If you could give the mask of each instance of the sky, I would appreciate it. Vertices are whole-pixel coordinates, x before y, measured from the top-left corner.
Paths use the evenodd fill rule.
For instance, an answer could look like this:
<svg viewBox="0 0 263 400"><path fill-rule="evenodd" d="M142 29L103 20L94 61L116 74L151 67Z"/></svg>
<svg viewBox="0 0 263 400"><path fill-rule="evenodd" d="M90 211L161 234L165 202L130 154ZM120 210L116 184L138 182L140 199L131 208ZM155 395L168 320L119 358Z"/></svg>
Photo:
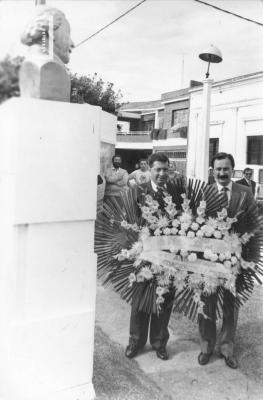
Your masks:
<svg viewBox="0 0 263 400"><path fill-rule="evenodd" d="M212 44L221 50L224 60L219 64L213 64L210 69L211 77L216 81L263 70L263 27L240 19L191 0L148 0L133 11L90 40L73 50L69 67L73 73L92 75L96 72L105 81L113 82L115 90L121 89L124 101L144 101L160 99L161 94L189 86L190 79L200 81L204 80L207 64L197 56ZM141 0L46 0L47 5L58 7L66 14L71 26L72 38L75 44L83 40L139 2ZM0 0L0 60L8 53L12 55L25 54L25 47L19 44L19 37L35 6L35 0ZM209 3L263 23L263 0L205 0Z"/></svg>

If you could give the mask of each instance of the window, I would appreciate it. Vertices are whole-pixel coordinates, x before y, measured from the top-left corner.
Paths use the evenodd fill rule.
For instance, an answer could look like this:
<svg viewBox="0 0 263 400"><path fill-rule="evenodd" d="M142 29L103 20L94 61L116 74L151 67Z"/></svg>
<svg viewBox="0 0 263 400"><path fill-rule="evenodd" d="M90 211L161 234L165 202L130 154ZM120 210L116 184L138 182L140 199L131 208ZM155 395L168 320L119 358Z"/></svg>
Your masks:
<svg viewBox="0 0 263 400"><path fill-rule="evenodd" d="M263 165L263 135L258 135L260 136L248 136L247 139L247 164L254 164Z"/></svg>
<svg viewBox="0 0 263 400"><path fill-rule="evenodd" d="M179 124L182 126L188 126L188 108L183 108L185 109L173 110L172 112L172 116L171 127L175 126L175 125Z"/></svg>
<svg viewBox="0 0 263 400"><path fill-rule="evenodd" d="M218 153L219 143L219 138L212 138L210 139L209 140L209 166L211 166L211 162L213 157Z"/></svg>
<svg viewBox="0 0 263 400"><path fill-rule="evenodd" d="M186 151L167 151L159 150L156 152L164 152L168 158L182 159L186 159Z"/></svg>
<svg viewBox="0 0 263 400"><path fill-rule="evenodd" d="M259 172L259 179L258 180L259 184L263 184L263 169L260 169Z"/></svg>
<svg viewBox="0 0 263 400"><path fill-rule="evenodd" d="M154 121L152 120L148 121L143 121L142 124L142 130L145 131L150 131L154 129Z"/></svg>

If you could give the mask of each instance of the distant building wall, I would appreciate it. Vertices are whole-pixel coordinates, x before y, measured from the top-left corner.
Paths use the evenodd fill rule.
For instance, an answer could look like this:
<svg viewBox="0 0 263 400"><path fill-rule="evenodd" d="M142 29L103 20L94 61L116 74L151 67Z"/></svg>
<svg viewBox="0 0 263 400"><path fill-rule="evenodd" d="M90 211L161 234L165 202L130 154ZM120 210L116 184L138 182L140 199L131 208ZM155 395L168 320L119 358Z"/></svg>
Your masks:
<svg viewBox="0 0 263 400"><path fill-rule="evenodd" d="M212 88L211 103L210 130L210 139L218 139L218 151L230 153L234 156L236 164L236 170L242 170L246 167L252 168L254 172L254 181L259 182L263 172L263 163L260 154L263 150L263 73L258 73L253 75L237 78L215 83ZM202 150L200 146L199 138L202 127L202 103L203 101L202 90L193 90L190 95L190 107L187 164L187 174L191 177L197 177L198 163L202 162Z"/></svg>

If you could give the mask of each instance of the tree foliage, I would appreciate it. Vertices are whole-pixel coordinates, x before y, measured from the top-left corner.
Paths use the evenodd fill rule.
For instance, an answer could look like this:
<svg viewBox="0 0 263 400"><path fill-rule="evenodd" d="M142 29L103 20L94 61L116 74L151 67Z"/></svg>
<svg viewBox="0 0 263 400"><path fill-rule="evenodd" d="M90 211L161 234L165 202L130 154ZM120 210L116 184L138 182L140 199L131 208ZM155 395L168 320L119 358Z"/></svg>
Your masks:
<svg viewBox="0 0 263 400"><path fill-rule="evenodd" d="M18 56L14 58L9 57L11 56L6 56L0 63L0 103L1 103L9 98L19 96L20 94L18 78L19 70L23 60L23 57Z"/></svg>
<svg viewBox="0 0 263 400"><path fill-rule="evenodd" d="M121 106L122 95L120 90L115 92L113 83L109 82L105 83L96 73L92 76L78 76L77 74L71 75L71 101L79 103L88 103L92 105L98 105L102 107L102 109L111 113L115 113L117 109Z"/></svg>
<svg viewBox="0 0 263 400"><path fill-rule="evenodd" d="M88 103L88 104L101 106L103 110L114 114L120 106L122 97L121 91L114 91L114 84L109 82L105 83L95 72L93 76L80 76L70 73L71 81L71 102L78 103ZM17 56L19 57L11 58L10 56L6 56L0 63L0 103L1 103L9 98L20 95L18 76L20 67L23 61L23 57Z"/></svg>

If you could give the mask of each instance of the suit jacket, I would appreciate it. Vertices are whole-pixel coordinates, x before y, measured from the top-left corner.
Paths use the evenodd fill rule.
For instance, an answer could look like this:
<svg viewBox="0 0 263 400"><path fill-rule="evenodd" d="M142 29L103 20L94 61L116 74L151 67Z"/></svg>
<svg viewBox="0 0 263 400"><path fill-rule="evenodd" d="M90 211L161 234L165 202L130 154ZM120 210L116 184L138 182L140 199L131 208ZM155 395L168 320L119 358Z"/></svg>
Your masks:
<svg viewBox="0 0 263 400"><path fill-rule="evenodd" d="M181 196L182 193L185 193L185 183L183 179L173 179L167 181L165 189L165 192L172 196L173 202L176 204L177 208L181 208L181 203L182 205L183 200ZM144 203L144 201L145 195L149 194L155 199L159 202L160 208L163 209L166 205L163 199L163 197L162 193L154 191L152 186L151 181L148 182L143 184L139 186L138 185L139 192L139 196L136 198L138 198L140 203Z"/></svg>
<svg viewBox="0 0 263 400"><path fill-rule="evenodd" d="M246 179L245 178L241 178L243 179L236 181L237 184L243 185L249 187L252 191L253 195L255 195L256 182L252 180L249 182L251 182L251 186L249 186Z"/></svg>
<svg viewBox="0 0 263 400"><path fill-rule="evenodd" d="M238 212L239 214L238 222L234 226L237 232L242 234L250 231L253 229L254 221L251 217L251 215L255 216L255 213L257 213L257 205L254 197L250 188L246 186L238 184L239 183L232 182L232 191L230 201L228 207L228 215L231 219L236 216ZM218 188L215 182L212 186L218 191Z"/></svg>

